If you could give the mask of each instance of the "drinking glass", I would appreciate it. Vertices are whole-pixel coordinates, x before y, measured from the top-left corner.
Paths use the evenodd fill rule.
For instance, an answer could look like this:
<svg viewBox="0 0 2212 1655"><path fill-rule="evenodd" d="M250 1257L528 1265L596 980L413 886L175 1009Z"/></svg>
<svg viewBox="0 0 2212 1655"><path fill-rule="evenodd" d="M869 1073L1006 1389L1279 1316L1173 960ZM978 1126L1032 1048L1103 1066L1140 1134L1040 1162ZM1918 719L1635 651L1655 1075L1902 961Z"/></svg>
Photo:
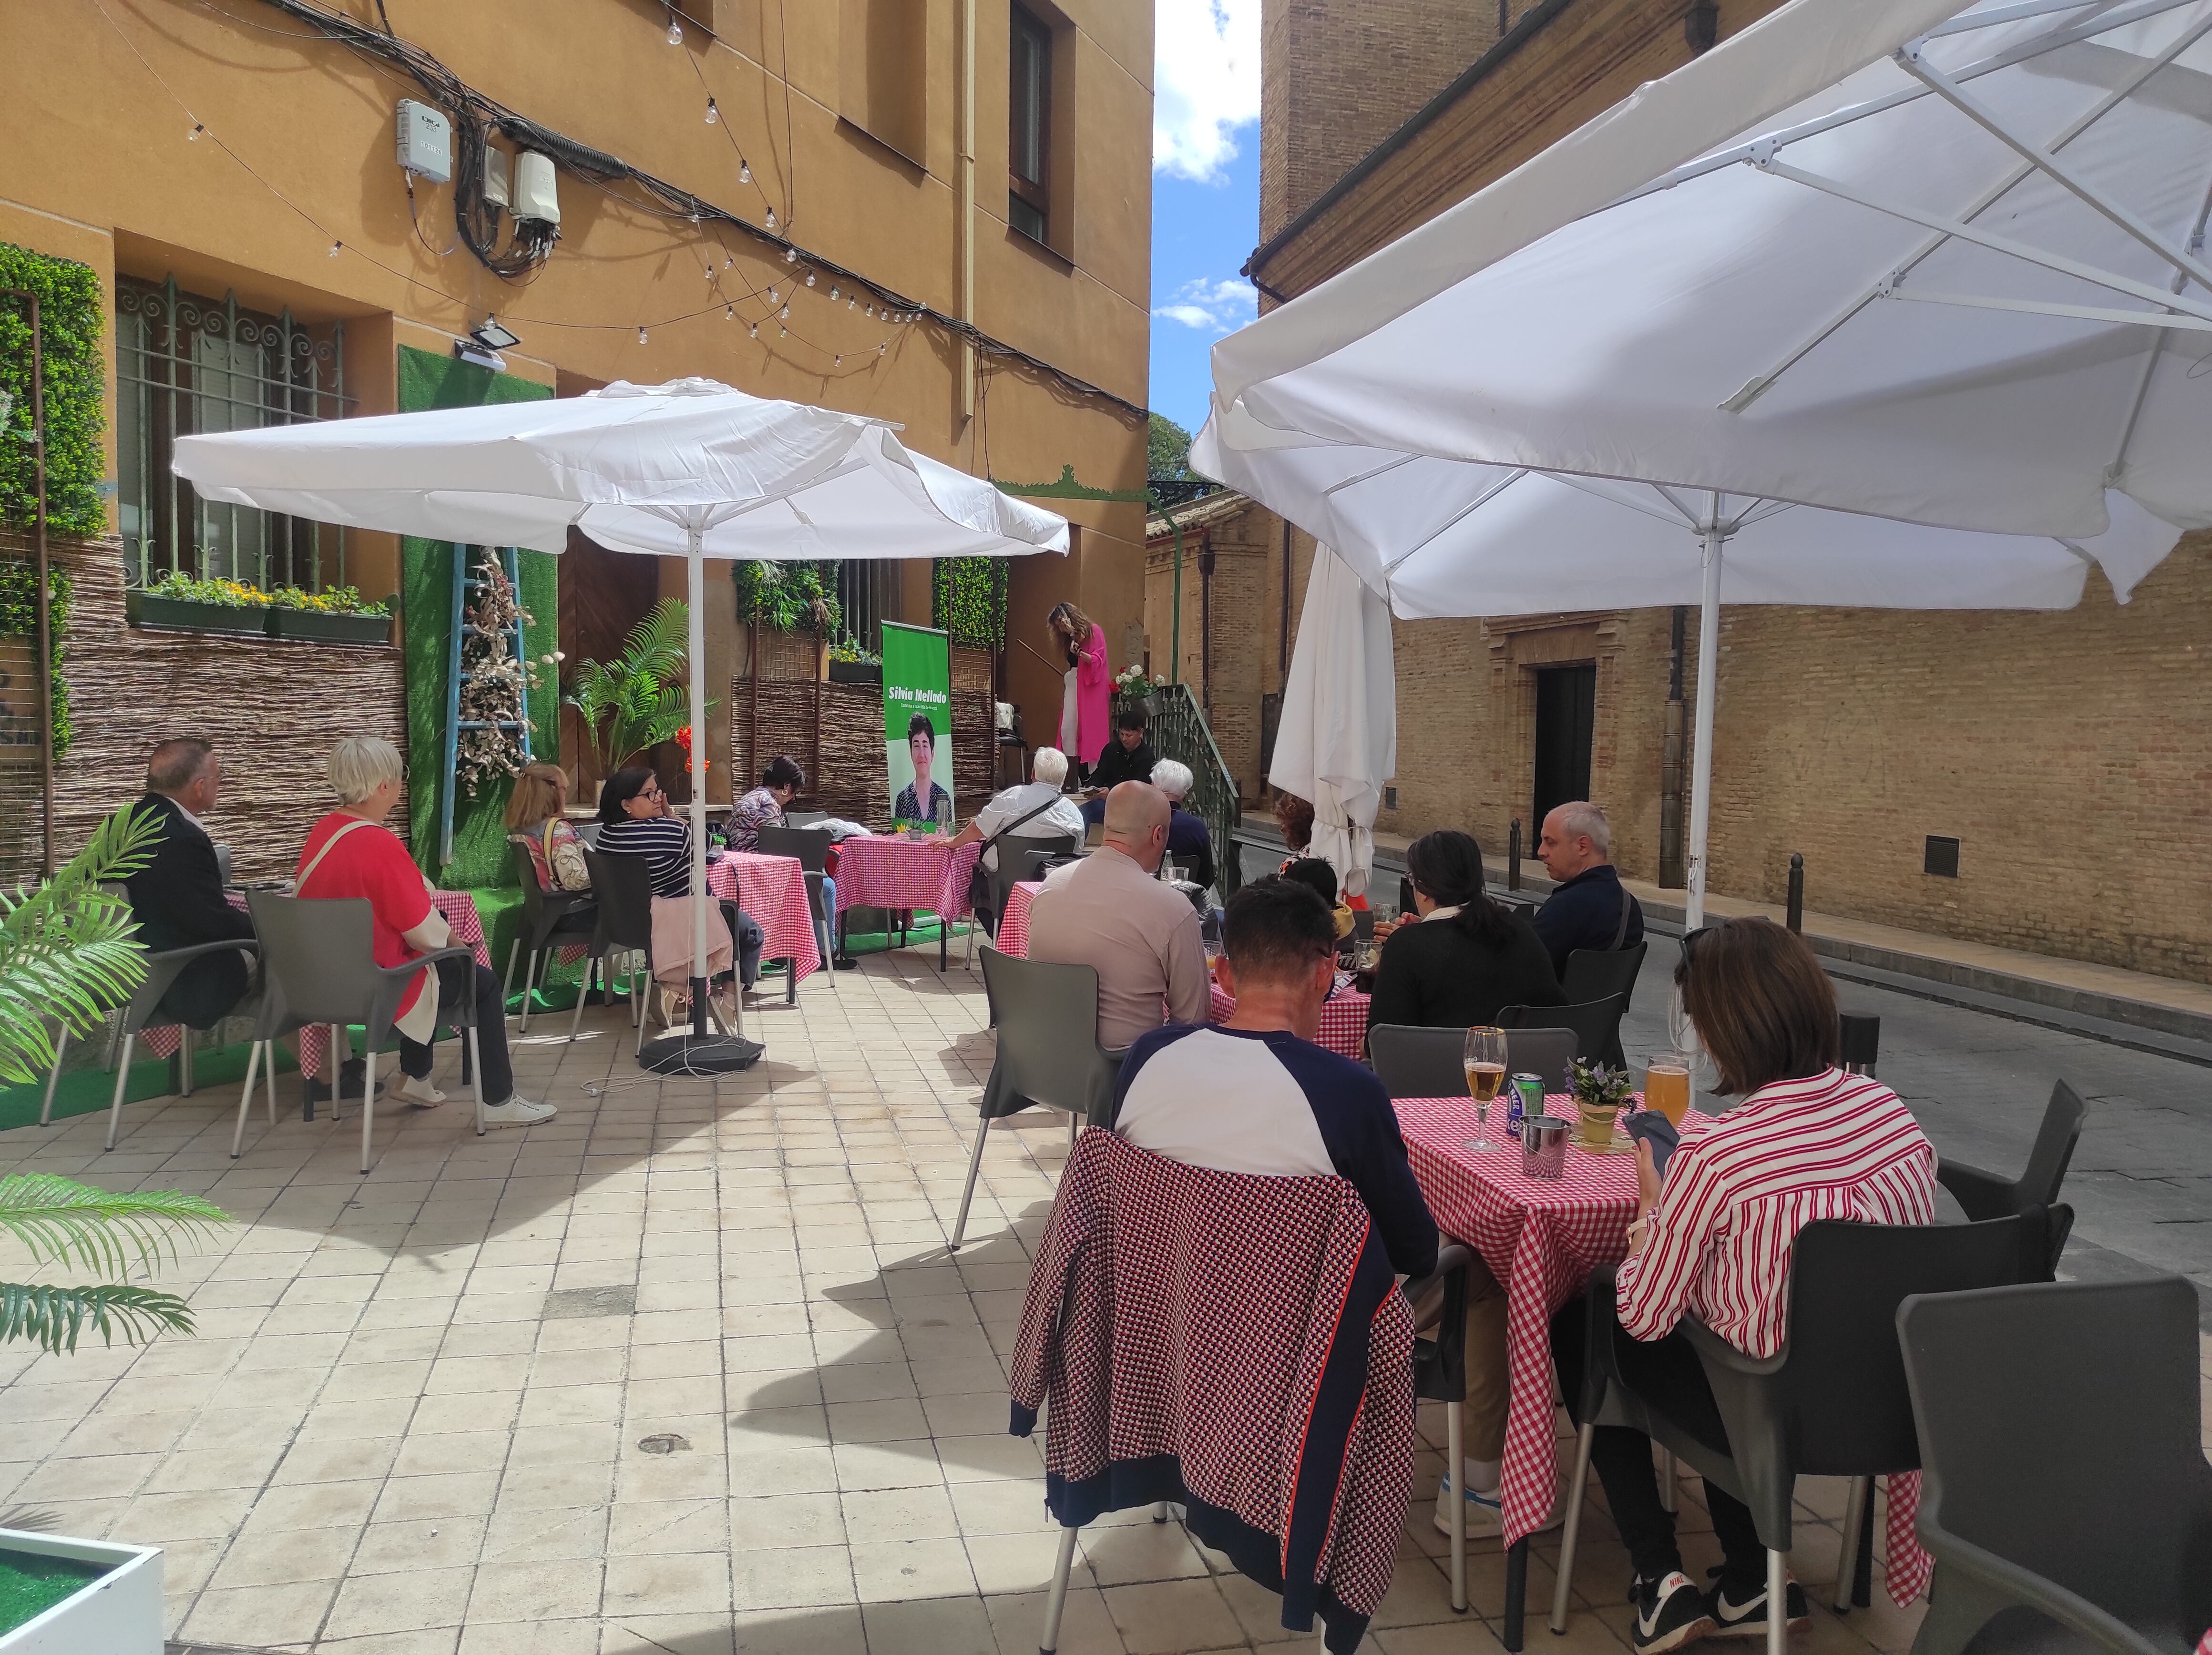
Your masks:
<svg viewBox="0 0 2212 1655"><path fill-rule="evenodd" d="M1478 1026L1468 1029L1463 1052L1463 1064L1470 1095L1475 1102L1479 1136L1462 1145L1470 1150L1485 1151L1498 1148L1486 1138L1486 1119L1489 1105L1503 1087L1508 1066L1505 1031L1495 1027Z"/></svg>
<svg viewBox="0 0 2212 1655"><path fill-rule="evenodd" d="M1654 1054L1647 1065L1644 1098L1644 1106L1663 1114L1678 1131L1688 1109L1691 1094L1690 1074L1692 1060L1689 1055L1677 1051Z"/></svg>

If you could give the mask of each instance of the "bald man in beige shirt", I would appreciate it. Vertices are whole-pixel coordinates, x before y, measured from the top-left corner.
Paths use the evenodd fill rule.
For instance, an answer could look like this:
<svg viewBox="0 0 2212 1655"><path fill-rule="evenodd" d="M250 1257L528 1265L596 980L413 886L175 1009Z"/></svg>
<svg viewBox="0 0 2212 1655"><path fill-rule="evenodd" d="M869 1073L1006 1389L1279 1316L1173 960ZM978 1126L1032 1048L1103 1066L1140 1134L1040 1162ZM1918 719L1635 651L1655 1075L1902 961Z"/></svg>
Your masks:
<svg viewBox="0 0 2212 1655"><path fill-rule="evenodd" d="M1099 973L1099 1044L1109 1050L1127 1047L1139 1035L1168 1022L1193 1025L1207 1021L1211 992L1197 913L1182 893L1155 877L1166 850L1172 809L1165 795L1146 782L1118 784L1107 796L1103 843L1080 862L1054 870L1031 904L1028 957L1042 961L1091 965Z"/></svg>

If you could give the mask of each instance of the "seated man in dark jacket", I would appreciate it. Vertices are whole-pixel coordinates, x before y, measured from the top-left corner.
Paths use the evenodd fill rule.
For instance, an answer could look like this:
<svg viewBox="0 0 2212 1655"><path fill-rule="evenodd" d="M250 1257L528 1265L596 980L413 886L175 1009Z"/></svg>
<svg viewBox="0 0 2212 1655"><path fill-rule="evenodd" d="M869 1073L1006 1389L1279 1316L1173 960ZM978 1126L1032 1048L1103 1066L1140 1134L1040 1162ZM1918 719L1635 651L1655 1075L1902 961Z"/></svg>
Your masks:
<svg viewBox="0 0 2212 1655"><path fill-rule="evenodd" d="M1158 756L1146 737L1149 718L1142 708L1133 704L1124 706L1116 715L1116 740L1105 747L1090 771L1085 785L1102 794L1126 780L1150 781Z"/></svg>
<svg viewBox="0 0 2212 1655"><path fill-rule="evenodd" d="M1610 828L1603 810L1589 802L1574 802L1557 806L1544 819L1538 850L1550 877L1559 882L1534 918L1534 926L1550 955L1556 973L1564 983L1568 955L1576 949L1608 950L1635 946L1645 935L1640 906L1623 887L1610 861Z"/></svg>
<svg viewBox="0 0 2212 1655"><path fill-rule="evenodd" d="M160 819L162 831L146 866L126 881L125 888L143 946L154 952L221 941L251 941L255 935L249 918L226 900L213 842L199 819L215 806L220 784L219 763L207 743L191 737L165 741L150 755L143 805ZM210 1027L229 1013L247 991L249 974L246 955L234 950L206 955L187 966L164 996L155 1021L179 1021L199 1029Z"/></svg>

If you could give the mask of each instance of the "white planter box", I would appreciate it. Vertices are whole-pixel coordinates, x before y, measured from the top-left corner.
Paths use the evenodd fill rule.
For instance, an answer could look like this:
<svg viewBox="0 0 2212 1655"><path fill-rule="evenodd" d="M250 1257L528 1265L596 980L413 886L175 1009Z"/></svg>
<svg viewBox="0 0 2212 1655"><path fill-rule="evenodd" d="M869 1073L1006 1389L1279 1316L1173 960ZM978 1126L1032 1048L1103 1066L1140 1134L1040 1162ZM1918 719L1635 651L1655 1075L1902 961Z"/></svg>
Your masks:
<svg viewBox="0 0 2212 1655"><path fill-rule="evenodd" d="M69 1559L108 1570L62 1602L12 1631L0 1631L1 1655L163 1655L164 1609L161 1549L0 1529L0 1550Z"/></svg>

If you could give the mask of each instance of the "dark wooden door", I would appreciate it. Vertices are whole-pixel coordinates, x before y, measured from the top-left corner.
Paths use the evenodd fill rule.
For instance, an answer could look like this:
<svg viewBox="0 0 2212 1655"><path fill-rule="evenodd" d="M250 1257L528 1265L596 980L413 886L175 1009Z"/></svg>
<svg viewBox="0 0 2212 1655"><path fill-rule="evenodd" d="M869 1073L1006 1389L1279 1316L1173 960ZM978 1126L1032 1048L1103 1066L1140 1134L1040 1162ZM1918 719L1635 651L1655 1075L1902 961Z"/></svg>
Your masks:
<svg viewBox="0 0 2212 1655"><path fill-rule="evenodd" d="M1589 797L1594 729L1595 664L1587 664L1538 670L1533 810L1528 838L1532 846L1540 834L1544 817L1557 805Z"/></svg>
<svg viewBox="0 0 2212 1655"><path fill-rule="evenodd" d="M562 670L563 683L584 660L611 661L620 655L629 633L659 602L660 558L610 552L571 529L568 551L557 560L559 646L565 658ZM576 782L572 803L595 803L600 776L577 712L564 703L562 709L561 750Z"/></svg>

